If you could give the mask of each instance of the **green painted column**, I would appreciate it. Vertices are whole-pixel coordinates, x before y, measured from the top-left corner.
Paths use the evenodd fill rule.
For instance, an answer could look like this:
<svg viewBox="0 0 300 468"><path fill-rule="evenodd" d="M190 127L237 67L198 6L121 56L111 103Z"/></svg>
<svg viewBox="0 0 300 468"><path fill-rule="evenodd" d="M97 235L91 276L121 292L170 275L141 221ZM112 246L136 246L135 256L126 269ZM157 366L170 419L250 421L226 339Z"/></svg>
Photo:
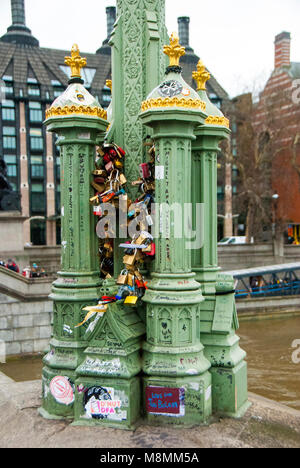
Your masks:
<svg viewBox="0 0 300 468"><path fill-rule="evenodd" d="M96 303L99 296L100 278L97 239L95 232L95 219L88 199L94 194L91 184L95 161L95 143L97 139L104 139L104 134L107 127L106 113L84 87L80 75L80 69L87 62L80 57L78 47L73 45L72 57L66 58L66 63L71 66L72 76L67 89L60 97L56 99L46 114L46 123L48 131L56 133L58 137L57 144L60 148L61 168L61 191L62 249L61 270L58 274L58 278L53 284L51 298L53 302L53 334L50 344L50 352L44 357L43 380L43 404L40 412L46 418L73 417L74 409L76 369L83 359L83 352L87 345L85 327L76 328L86 314L82 308Z"/></svg>
<svg viewBox="0 0 300 468"><path fill-rule="evenodd" d="M203 347L200 341L200 312L203 299L200 286L195 280L195 275L191 270L191 251L188 247L189 238L184 230L187 208L191 203L191 188L190 184L191 164L191 143L194 138L194 127L203 123L206 116L204 112L205 106L196 93L182 80L179 58L184 52L176 36L172 34L169 45L163 51L172 58L167 70L164 82L152 92L142 106L141 122L152 129L156 148L156 244L157 248L154 269L150 283L143 300L147 304L146 325L146 341L143 346L143 370L145 374L143 395L145 417L148 423L156 425L182 425L187 426L205 422L211 416L211 377L208 371L210 364L203 354Z"/></svg>
<svg viewBox="0 0 300 468"><path fill-rule="evenodd" d="M163 77L166 65L166 59L162 52L162 47L167 36L165 24L165 0L117 0L117 19L111 39L112 53L112 119L110 129L106 137L108 141L113 141L126 150L125 167L125 175L128 181L126 190L130 198L134 201L137 197L138 193L137 189L131 186L131 182L139 178L139 164L148 161L144 145L144 139L151 130L144 128L139 118L140 105L153 88L159 84ZM122 250L117 246L125 240L120 238L115 240L114 265L114 278L118 276L122 268ZM114 281L105 279L102 290L113 291Z"/></svg>
<svg viewBox="0 0 300 468"><path fill-rule="evenodd" d="M239 338L235 333L238 327L238 322L234 294L234 282L232 277L219 273L217 253L217 157L220 150L219 143L230 135L229 122L223 115L220 110L209 101L204 83L211 77L200 60L196 71L193 75L198 84L198 93L200 98L206 102L206 111L208 115L204 125L197 128L195 132L197 139L193 142L192 157L192 194L193 204L202 203L204 211L204 244L202 248L192 251L192 268L196 275L197 280L201 283L205 300L201 312L201 341L205 348L205 355L212 365L210 370L212 377L212 400L214 413L235 417L241 417L249 407L247 388L247 365L245 361L246 354L239 346Z"/></svg>

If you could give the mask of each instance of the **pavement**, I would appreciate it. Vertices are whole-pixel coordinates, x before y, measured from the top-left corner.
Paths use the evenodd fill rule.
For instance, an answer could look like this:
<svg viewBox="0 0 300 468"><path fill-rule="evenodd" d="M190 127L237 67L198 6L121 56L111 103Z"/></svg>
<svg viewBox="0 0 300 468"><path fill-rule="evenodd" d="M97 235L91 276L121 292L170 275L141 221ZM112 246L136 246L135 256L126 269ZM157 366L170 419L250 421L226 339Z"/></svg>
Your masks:
<svg viewBox="0 0 300 468"><path fill-rule="evenodd" d="M243 418L238 420L215 418L209 426L203 426L190 429L153 427L142 425L135 432L99 427L91 427L73 426L67 421L51 421L43 419L38 413L37 409L41 404L41 381L23 382L16 382L0 373L0 448L139 448L156 448L160 449L191 448L300 448L300 412L275 402L253 394L249 394L249 399L252 403L251 407Z"/></svg>

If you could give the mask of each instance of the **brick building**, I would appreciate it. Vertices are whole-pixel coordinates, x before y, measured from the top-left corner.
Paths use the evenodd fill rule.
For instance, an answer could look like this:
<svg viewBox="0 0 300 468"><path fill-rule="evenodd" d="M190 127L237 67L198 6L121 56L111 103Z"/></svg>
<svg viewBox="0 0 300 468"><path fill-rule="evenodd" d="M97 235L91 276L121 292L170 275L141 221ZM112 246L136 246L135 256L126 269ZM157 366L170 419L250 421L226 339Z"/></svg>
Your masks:
<svg viewBox="0 0 300 468"><path fill-rule="evenodd" d="M283 227L290 226L290 233L300 239L300 130L300 63L291 62L290 56L291 42L291 35L287 32L283 32L275 37L275 52L274 69L261 95L258 103L255 107L253 117L253 127L256 139L258 152L263 141L268 147L266 165L266 184L271 196L275 194L271 206L273 223L281 223Z"/></svg>
<svg viewBox="0 0 300 468"><path fill-rule="evenodd" d="M24 242L36 245L55 245L60 242L60 159L53 135L47 132L43 124L46 108L67 88L70 69L64 63L65 56L70 54L70 51L41 48L38 41L26 26L24 0L11 0L12 16L12 24L0 39L0 77L6 98L1 102L0 119L0 158L6 162L9 181L14 190L20 194L20 211L27 219L24 223ZM110 58L111 52L108 42L115 20L115 8L110 6L107 10L107 38L95 54L85 54L88 65L83 71L86 86L93 95L97 96L103 108L107 108L110 101L110 89L104 84L111 76Z"/></svg>
<svg viewBox="0 0 300 468"><path fill-rule="evenodd" d="M69 76L69 67L65 67L64 58L70 51L41 48L38 41L26 25L24 0L11 0L12 24L0 39L0 79L5 92L5 98L0 105L0 159L4 160L7 167L9 181L15 192L20 194L19 212L26 218L24 225L24 243L53 246L60 243L60 159L53 135L47 132L43 124L46 109L67 87ZM107 15L107 37L95 54L81 52L87 59L87 67L82 70L86 86L93 96L97 96L103 108L107 108L110 102L110 90L106 85L106 80L111 77L111 51L108 43L116 17L116 7L107 7L106 11ZM189 44L189 17L180 17L178 21L180 39L187 52L181 60L186 81L196 88L196 84L192 78L192 73L196 68L199 58ZM207 84L209 97L218 106L223 108L229 97L213 76Z"/></svg>

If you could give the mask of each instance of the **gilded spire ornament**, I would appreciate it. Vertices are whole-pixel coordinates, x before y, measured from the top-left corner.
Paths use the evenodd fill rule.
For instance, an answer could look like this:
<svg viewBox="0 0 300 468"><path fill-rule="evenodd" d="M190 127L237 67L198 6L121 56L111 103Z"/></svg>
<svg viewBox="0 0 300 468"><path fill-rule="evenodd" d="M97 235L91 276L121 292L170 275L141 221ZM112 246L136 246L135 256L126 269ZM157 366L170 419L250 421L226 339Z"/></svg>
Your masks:
<svg viewBox="0 0 300 468"><path fill-rule="evenodd" d="M86 66L87 62L86 58L82 58L80 55L80 52L77 44L74 44L71 50L71 57L68 57L70 56L65 57L65 64L71 68L71 78L81 78L81 69Z"/></svg>
<svg viewBox="0 0 300 468"><path fill-rule="evenodd" d="M170 58L170 67L177 66L179 66L179 61L181 56L185 55L185 47L181 46L179 43L179 38L176 32L173 32L170 38L170 45L168 45L164 46L163 52Z"/></svg>
<svg viewBox="0 0 300 468"><path fill-rule="evenodd" d="M112 80L108 79L107 81L106 79L106 85L112 92Z"/></svg>
<svg viewBox="0 0 300 468"><path fill-rule="evenodd" d="M206 83L210 78L210 73L207 71L205 66L201 59L198 63L197 66L197 71L193 72L192 76L195 81L196 81L197 85L197 91L206 91Z"/></svg>

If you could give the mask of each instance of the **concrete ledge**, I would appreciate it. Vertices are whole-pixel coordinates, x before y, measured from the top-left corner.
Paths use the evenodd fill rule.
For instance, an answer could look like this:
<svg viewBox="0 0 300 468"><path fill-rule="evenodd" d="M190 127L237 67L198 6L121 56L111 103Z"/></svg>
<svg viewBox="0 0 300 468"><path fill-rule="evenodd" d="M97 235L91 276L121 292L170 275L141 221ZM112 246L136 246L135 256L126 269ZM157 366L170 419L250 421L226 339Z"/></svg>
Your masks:
<svg viewBox="0 0 300 468"><path fill-rule="evenodd" d="M141 425L135 432L122 431L114 429L97 427L75 427L66 421L52 421L46 420L39 416L37 410L41 403L41 381L15 383L10 381L1 380L3 377L0 373L0 417L1 421L0 436L0 448L134 448L210 448L300 448L300 412L253 394L249 398L252 403L251 407L243 418L238 420L226 419L213 420L210 426L196 427L192 429L156 428Z"/></svg>
<svg viewBox="0 0 300 468"><path fill-rule="evenodd" d="M22 301L43 300L47 299L51 291L51 286L54 278L42 278L28 279L19 274L0 266L0 293Z"/></svg>
<svg viewBox="0 0 300 468"><path fill-rule="evenodd" d="M264 319L296 316L300 314L300 296L280 296L278 297L273 297L255 298L257 299L250 298L236 301L239 319L243 320L250 319Z"/></svg>

